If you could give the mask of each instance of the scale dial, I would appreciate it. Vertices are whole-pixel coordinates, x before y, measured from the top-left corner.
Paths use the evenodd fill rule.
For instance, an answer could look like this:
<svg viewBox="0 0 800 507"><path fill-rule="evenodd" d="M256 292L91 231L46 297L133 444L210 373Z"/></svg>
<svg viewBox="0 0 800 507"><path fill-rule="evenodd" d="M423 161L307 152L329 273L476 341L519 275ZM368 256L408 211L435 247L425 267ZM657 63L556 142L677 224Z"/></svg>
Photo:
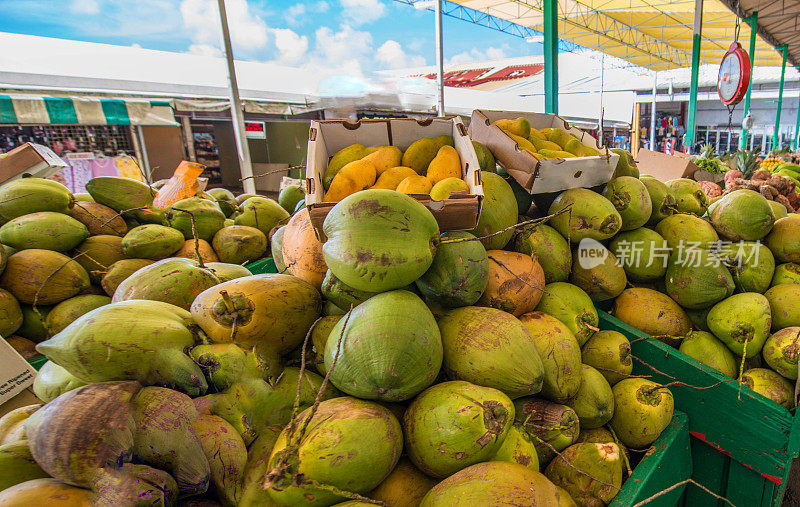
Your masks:
<svg viewBox="0 0 800 507"><path fill-rule="evenodd" d="M750 61L747 53L738 42L734 42L729 48L722 61L719 70L717 88L720 99L724 104L729 105L737 104L744 98L750 83Z"/></svg>

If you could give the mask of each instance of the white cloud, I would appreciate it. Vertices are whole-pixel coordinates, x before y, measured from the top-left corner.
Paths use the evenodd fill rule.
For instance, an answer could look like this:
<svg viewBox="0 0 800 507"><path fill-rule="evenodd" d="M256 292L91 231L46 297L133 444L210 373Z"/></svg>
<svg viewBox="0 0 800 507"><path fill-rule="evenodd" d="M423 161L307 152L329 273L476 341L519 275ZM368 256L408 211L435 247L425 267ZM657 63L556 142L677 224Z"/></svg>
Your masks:
<svg viewBox="0 0 800 507"><path fill-rule="evenodd" d="M461 64L474 62L478 61L497 60L506 58L507 45L502 45L504 46L499 48L493 47L489 47L484 50L473 48L469 51L462 52L455 55L446 62L449 64Z"/></svg>
<svg viewBox="0 0 800 507"><path fill-rule="evenodd" d="M358 26L372 22L384 16L386 11L386 6L379 0L340 0L343 9L342 15L347 23L351 26Z"/></svg>
<svg viewBox="0 0 800 507"><path fill-rule="evenodd" d="M94 15L100 13L100 5L98 0L73 0L70 2L69 9L70 11L76 14L85 15Z"/></svg>
<svg viewBox="0 0 800 507"><path fill-rule="evenodd" d="M421 66L425 65L425 58L418 55L408 55L404 50L402 46L399 42L392 40L388 40L378 48L376 52L376 60L386 68L395 69Z"/></svg>
<svg viewBox="0 0 800 507"><path fill-rule="evenodd" d="M315 5L314 9L318 12L320 13L324 13L328 11L330 7L330 6L327 2L323 0L324 1L318 1Z"/></svg>
<svg viewBox="0 0 800 507"><path fill-rule="evenodd" d="M132 43L130 46L130 47L135 48L142 48L142 45L138 43Z"/></svg>
<svg viewBox="0 0 800 507"><path fill-rule="evenodd" d="M300 36L295 32L290 29L272 29L276 47L279 53L278 63L289 65L295 65L301 62L305 56L309 45L307 36Z"/></svg>
<svg viewBox="0 0 800 507"><path fill-rule="evenodd" d="M222 57L223 53L221 49L215 46L208 44L192 44L189 48L188 53L194 54L202 56L218 57Z"/></svg>
<svg viewBox="0 0 800 507"><path fill-rule="evenodd" d="M263 19L250 11L247 0L228 0L226 6L228 22L232 43L244 49L254 49L263 48L268 42L267 26ZM216 0L182 0L180 8L184 26L190 31L192 39L195 44L217 44L220 40L220 26L218 6Z"/></svg>
<svg viewBox="0 0 800 507"><path fill-rule="evenodd" d="M305 16L307 9L306 4L299 3L292 6L287 9L284 15L285 20L291 25L301 25L304 21L303 16Z"/></svg>
<svg viewBox="0 0 800 507"><path fill-rule="evenodd" d="M368 32L355 30L351 27L347 25L342 25L340 31L335 32L328 27L320 27L316 32L316 52L322 59L328 61L332 65L337 65L350 60L361 58L372 52L372 35Z"/></svg>

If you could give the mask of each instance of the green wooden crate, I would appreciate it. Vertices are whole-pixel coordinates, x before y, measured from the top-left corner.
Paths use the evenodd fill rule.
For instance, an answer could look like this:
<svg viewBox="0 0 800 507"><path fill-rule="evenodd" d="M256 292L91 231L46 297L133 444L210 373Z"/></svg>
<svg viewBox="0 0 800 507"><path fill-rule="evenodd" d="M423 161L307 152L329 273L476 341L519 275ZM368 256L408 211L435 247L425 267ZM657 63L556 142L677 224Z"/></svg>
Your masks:
<svg viewBox="0 0 800 507"><path fill-rule="evenodd" d="M670 424L653 444L654 452L646 455L634 469L632 474L625 483L620 492L611 503L609 507L629 507L653 496L662 491L691 477L692 473L692 464L688 426L688 417L684 413L676 411ZM670 507L683 505L686 484L646 504L650 507Z"/></svg>
<svg viewBox="0 0 800 507"><path fill-rule="evenodd" d="M245 266L252 274L262 274L277 273L277 269L274 261L272 257L268 257L251 263Z"/></svg>
<svg viewBox="0 0 800 507"><path fill-rule="evenodd" d="M653 380L663 383L679 380L685 384L671 387L677 409L689 415L694 480L738 506L780 506L785 489L792 459L800 450L800 419L781 406L747 388L742 387L740 398L738 383L669 346L654 339L600 310L600 328L620 331L632 340L644 338L631 344L634 358L634 374L650 375ZM691 484L686 490L685 506L715 506L724 504ZM641 360L658 369L659 373L644 365ZM713 386L705 389L695 388Z"/></svg>
<svg viewBox="0 0 800 507"><path fill-rule="evenodd" d="M37 371L41 369L45 362L47 362L47 357L45 356L40 356L27 360L29 364Z"/></svg>

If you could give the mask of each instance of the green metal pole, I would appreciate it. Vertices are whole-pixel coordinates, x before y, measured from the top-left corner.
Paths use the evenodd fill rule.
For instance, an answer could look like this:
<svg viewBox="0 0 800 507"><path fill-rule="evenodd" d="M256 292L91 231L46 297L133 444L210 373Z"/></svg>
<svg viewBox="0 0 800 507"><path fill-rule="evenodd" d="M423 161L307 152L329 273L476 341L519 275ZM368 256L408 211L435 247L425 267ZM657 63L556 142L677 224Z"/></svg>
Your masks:
<svg viewBox="0 0 800 507"><path fill-rule="evenodd" d="M778 102L777 107L775 128L773 138L773 149L778 149L779 147L780 122L781 118L783 93L784 89L785 75L788 47L787 45L783 45L776 48L782 51L782 67L779 90Z"/></svg>
<svg viewBox="0 0 800 507"><path fill-rule="evenodd" d="M749 53L751 68L751 73L750 82L746 93L744 105L743 118L749 114L752 79L752 74L755 70L753 65L754 61L757 26L757 11L754 11L751 16L742 20L750 24L750 42ZM742 128L740 139L740 148L746 151L747 145L747 129Z"/></svg>
<svg viewBox="0 0 800 507"><path fill-rule="evenodd" d="M558 114L558 31L557 23L558 19L558 0L544 0L543 11L544 20L543 24L544 36L544 64L545 82L544 86L545 94L545 112L554 114Z"/></svg>
<svg viewBox="0 0 800 507"><path fill-rule="evenodd" d="M794 149L797 150L800 145L800 96L798 96L797 113L797 117L795 126Z"/></svg>
<svg viewBox="0 0 800 507"><path fill-rule="evenodd" d="M684 138L684 146L691 152L694 145L696 126L696 116L698 85L699 68L701 45L701 39L703 8L703 0L695 0L695 7L692 50L692 60L690 90L689 104L686 131Z"/></svg>

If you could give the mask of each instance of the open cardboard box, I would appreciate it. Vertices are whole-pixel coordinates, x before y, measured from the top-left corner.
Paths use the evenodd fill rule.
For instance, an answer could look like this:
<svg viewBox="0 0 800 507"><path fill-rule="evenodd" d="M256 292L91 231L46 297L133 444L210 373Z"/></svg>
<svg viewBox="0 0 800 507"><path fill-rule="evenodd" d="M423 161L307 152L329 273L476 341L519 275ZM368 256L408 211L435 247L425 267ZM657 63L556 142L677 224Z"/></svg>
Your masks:
<svg viewBox="0 0 800 507"><path fill-rule="evenodd" d="M19 178L24 174L42 178L47 178L66 168L67 164L48 147L38 144L28 142L17 147L0 157L0 184L11 180Z"/></svg>
<svg viewBox="0 0 800 507"><path fill-rule="evenodd" d="M636 158L637 163L640 174L645 175L649 175L663 182L680 178L691 178L699 169L691 160L687 155L681 153L674 155L669 155L660 152L643 149L639 149Z"/></svg>
<svg viewBox="0 0 800 507"><path fill-rule="evenodd" d="M20 400L24 401L35 400L25 404L37 403L34 395L31 399L32 392L27 389L32 385L36 375L35 369L10 345L4 339L0 338L0 384L0 416L15 408L19 407Z"/></svg>
<svg viewBox="0 0 800 507"><path fill-rule="evenodd" d="M469 130L472 139L483 144L492 151L496 159L521 186L533 194L561 191L572 188L588 188L608 182L612 178L619 155L599 146L597 140L586 132L571 126L562 118L556 115L544 113L532 113L511 111L473 110ZM515 119L519 117L527 118L533 128L560 128L576 136L582 144L600 150L603 154L599 156L539 160L530 153L520 149L515 141L504 131L491 123L501 119Z"/></svg>
<svg viewBox="0 0 800 507"><path fill-rule="evenodd" d="M411 119L378 119L361 120L355 123L343 120L312 121L309 136L305 183L306 203L316 235L321 241L325 240L322 228L326 215L336 202L323 202L325 191L322 184L322 178L332 156L341 149L353 144L362 144L366 146L394 145L405 151L413 141L423 138L450 135L461 160L462 176L468 187L468 192L456 192L443 201L433 201L428 194L409 194L432 211L441 231L468 230L476 228L484 194L480 174L479 162L465 127L459 118L447 117L421 120Z"/></svg>

